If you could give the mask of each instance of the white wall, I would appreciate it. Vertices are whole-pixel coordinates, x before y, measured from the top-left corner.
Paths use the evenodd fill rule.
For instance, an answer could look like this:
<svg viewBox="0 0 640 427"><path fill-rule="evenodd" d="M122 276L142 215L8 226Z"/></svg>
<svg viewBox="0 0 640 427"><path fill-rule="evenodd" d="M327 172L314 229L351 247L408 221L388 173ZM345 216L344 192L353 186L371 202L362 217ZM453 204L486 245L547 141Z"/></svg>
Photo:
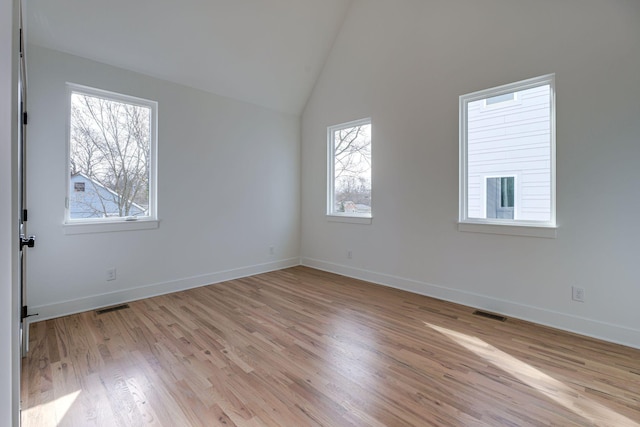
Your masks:
<svg viewBox="0 0 640 427"><path fill-rule="evenodd" d="M300 137L300 120L297 116L280 113L29 44L29 144L27 153L29 166L29 231L37 236L37 246L30 252L28 302L31 312L40 314L37 320L189 287L197 286L297 264L299 251ZM158 101L159 106L158 205L160 224L159 229L95 234L65 235L62 228L67 170L65 161L67 106L65 81ZM117 281L107 282L105 272L110 267L117 268ZM272 245L276 251L273 256L269 250Z"/></svg>
<svg viewBox="0 0 640 427"><path fill-rule="evenodd" d="M636 0L542 0L431 0L355 0L332 52L303 115L302 180L302 263L619 342L640 348L640 248L640 222L636 218L640 203L640 5ZM458 232L458 97L463 94L546 74L556 72L557 108L557 201L558 237L553 239ZM369 225L336 223L326 221L326 126L371 116L373 128L373 223ZM585 287L585 303L571 301L571 285ZM352 259L347 259L346 250L352 250Z"/></svg>
<svg viewBox="0 0 640 427"><path fill-rule="evenodd" d="M0 344L2 348L0 355L0 418L5 425L18 426L19 382L20 374L19 361L18 326L19 318L17 297L18 293L17 272L17 236L16 169L17 161L15 145L17 130L17 57L16 42L17 24L15 26L17 6L13 0L0 0L0 58L4 58L0 62Z"/></svg>

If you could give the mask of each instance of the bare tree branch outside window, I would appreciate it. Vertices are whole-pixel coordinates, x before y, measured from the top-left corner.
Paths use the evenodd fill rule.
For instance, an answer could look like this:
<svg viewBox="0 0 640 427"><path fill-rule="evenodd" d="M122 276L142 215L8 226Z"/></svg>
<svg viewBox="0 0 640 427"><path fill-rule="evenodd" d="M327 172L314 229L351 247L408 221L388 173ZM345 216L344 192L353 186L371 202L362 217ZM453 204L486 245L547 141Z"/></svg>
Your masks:
<svg viewBox="0 0 640 427"><path fill-rule="evenodd" d="M90 180L87 191L91 190L92 197L87 197L77 202L86 204L86 212L93 212L95 217L125 217L142 212L148 214L149 198L151 119L151 108L84 94L73 92L71 96L70 141L70 172L72 176L80 174Z"/></svg>
<svg viewBox="0 0 640 427"><path fill-rule="evenodd" d="M335 130L333 135L334 173L334 211L339 212L364 213L371 213L371 123L360 125Z"/></svg>

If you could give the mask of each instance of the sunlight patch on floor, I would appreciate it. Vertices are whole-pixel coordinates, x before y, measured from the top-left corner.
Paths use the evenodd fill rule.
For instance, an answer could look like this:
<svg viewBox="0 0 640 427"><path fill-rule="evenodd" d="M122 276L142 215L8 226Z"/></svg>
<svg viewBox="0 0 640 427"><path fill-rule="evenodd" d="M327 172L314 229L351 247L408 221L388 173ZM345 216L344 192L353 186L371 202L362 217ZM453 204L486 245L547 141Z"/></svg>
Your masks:
<svg viewBox="0 0 640 427"><path fill-rule="evenodd" d="M56 421L46 420L54 425L62 420L65 416L80 394L81 390L76 391L60 397L49 402L45 403L23 410L23 419L38 419L36 413L47 414L55 414Z"/></svg>
<svg viewBox="0 0 640 427"><path fill-rule="evenodd" d="M424 322L429 327L444 335L456 343L499 368L510 374L542 394L589 421L601 425L624 426L640 426L639 424L601 404L584 396L577 391L530 365L520 360L476 337Z"/></svg>

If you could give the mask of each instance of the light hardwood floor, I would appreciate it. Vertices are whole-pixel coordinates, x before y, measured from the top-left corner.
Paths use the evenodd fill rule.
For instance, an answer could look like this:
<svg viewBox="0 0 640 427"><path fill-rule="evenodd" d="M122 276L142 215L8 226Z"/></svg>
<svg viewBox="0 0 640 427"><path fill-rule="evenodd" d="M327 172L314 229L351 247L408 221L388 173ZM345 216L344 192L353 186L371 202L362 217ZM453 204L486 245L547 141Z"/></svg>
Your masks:
<svg viewBox="0 0 640 427"><path fill-rule="evenodd" d="M30 352L24 363L22 387L23 427L70 426L330 426L640 426L640 351L512 319L503 322L472 315L474 309L302 267L298 267L130 303L130 308L99 315L88 312L31 325Z"/></svg>

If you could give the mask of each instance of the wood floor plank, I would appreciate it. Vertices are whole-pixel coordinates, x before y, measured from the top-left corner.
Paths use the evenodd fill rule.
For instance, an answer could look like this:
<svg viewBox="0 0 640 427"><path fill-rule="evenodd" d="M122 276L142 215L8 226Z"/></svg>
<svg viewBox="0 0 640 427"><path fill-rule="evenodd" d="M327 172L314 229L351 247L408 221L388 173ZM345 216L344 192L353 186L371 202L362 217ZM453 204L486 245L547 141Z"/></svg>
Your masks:
<svg viewBox="0 0 640 427"><path fill-rule="evenodd" d="M130 308L101 314L89 312L31 324L30 351L22 366L22 422L24 427L149 426L173 427L224 426L330 426L587 426L640 427L640 351L513 319L502 322L473 315L474 309L303 267L297 267L129 303Z"/></svg>

